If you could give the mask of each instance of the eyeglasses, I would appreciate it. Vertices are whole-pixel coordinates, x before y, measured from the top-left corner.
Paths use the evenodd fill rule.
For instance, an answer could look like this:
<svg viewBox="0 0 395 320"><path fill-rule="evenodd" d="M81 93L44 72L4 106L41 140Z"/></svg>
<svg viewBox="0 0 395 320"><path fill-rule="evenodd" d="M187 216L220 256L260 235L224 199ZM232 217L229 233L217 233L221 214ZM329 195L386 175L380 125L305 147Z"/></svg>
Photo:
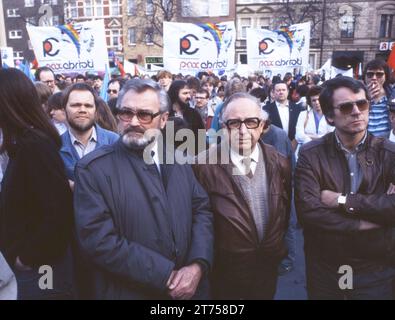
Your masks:
<svg viewBox="0 0 395 320"><path fill-rule="evenodd" d="M127 121L131 121L136 114L137 118L141 124L148 124L152 122L154 118L158 116L162 112L153 113L149 111L140 110L136 111L134 111L128 108L124 108L117 111L117 115L119 119L126 122Z"/></svg>
<svg viewBox="0 0 395 320"><path fill-rule="evenodd" d="M339 109L342 114L347 115L351 114L352 113L354 109L354 105L356 105L360 112L361 112L365 111L369 109L369 101L365 99L360 99L362 100L359 100L351 102L347 102L340 104L336 107L333 108L338 109Z"/></svg>
<svg viewBox="0 0 395 320"><path fill-rule="evenodd" d="M116 94L118 93L118 90L108 89L107 92L109 94L113 93Z"/></svg>
<svg viewBox="0 0 395 320"><path fill-rule="evenodd" d="M49 80L45 81L41 81L44 83L48 85L51 84L55 83L55 81L53 80Z"/></svg>
<svg viewBox="0 0 395 320"><path fill-rule="evenodd" d="M368 78L373 78L374 75L376 75L376 78L383 78L385 74L384 72L366 72L367 79Z"/></svg>
<svg viewBox="0 0 395 320"><path fill-rule="evenodd" d="M247 118L242 121L243 120L237 119L230 119L225 122L226 125L228 129L240 129L241 125L244 123L247 128L250 129L254 129L258 127L260 125L261 121L258 117L250 117L252 118Z"/></svg>
<svg viewBox="0 0 395 320"><path fill-rule="evenodd" d="M203 97L195 96L195 99L200 100L205 99L209 99L205 97Z"/></svg>

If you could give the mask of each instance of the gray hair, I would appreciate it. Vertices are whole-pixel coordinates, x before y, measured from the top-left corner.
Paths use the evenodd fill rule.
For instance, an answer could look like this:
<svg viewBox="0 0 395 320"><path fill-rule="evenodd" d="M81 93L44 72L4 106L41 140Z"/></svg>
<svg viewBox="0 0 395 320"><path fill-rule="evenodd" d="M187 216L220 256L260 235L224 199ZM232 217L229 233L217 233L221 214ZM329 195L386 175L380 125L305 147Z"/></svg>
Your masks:
<svg viewBox="0 0 395 320"><path fill-rule="evenodd" d="M228 98L234 94L238 92L244 92L246 91L246 87L240 78L233 78L232 79L228 81L225 87L225 93L224 91L225 97L226 98Z"/></svg>
<svg viewBox="0 0 395 320"><path fill-rule="evenodd" d="M220 115L220 119L221 123L225 123L224 115L229 104L234 101L240 99L246 99L250 100L256 105L260 112L260 116L262 120L267 120L268 116L267 112L263 111L261 107L260 103L257 98L248 93L244 92L237 92L239 93L235 93L225 100Z"/></svg>
<svg viewBox="0 0 395 320"><path fill-rule="evenodd" d="M117 100L116 107L118 109L122 108L122 102L125 94L130 91L137 93L142 93L148 90L152 90L156 92L158 96L160 104L160 109L158 110L162 113L169 111L170 102L167 94L165 90L160 87L159 84L150 79L139 79L135 78L135 79L128 80L122 88L120 92Z"/></svg>

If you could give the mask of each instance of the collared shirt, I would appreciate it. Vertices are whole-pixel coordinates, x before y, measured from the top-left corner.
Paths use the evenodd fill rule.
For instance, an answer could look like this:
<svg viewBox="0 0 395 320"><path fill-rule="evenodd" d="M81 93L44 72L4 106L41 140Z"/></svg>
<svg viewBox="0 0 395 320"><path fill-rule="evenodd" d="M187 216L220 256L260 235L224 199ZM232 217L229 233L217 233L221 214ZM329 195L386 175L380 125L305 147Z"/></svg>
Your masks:
<svg viewBox="0 0 395 320"><path fill-rule="evenodd" d="M230 158L233 164L241 175L246 175L251 171L252 174L254 174L256 169L257 163L259 159L259 145L257 144L252 152L248 157L241 155L237 152L232 149L230 151ZM246 158L249 159L250 164L246 166ZM250 169L248 167L249 165Z"/></svg>
<svg viewBox="0 0 395 320"><path fill-rule="evenodd" d="M155 144L151 150L151 152L152 158L160 174L161 174L160 161L159 159L158 144L156 141Z"/></svg>
<svg viewBox="0 0 395 320"><path fill-rule="evenodd" d="M93 125L92 130L93 128L92 133L90 137L86 146L75 137L69 129L69 132L70 136L72 145L73 145L77 152L80 158L91 152L95 149L97 142L97 135L95 127Z"/></svg>
<svg viewBox="0 0 395 320"><path fill-rule="evenodd" d="M355 148L351 151L345 148L335 131L335 135L337 142L338 146L340 147L344 154L346 158L348 163L348 167L350 174L350 178L351 194L356 193L358 190L363 178L362 171L357 158L357 154L361 149L366 140L367 136L367 131L363 138Z"/></svg>
<svg viewBox="0 0 395 320"><path fill-rule="evenodd" d="M285 104L280 104L280 103L276 101L276 103L281 121L283 129L287 134L288 136L289 126L289 112L288 99Z"/></svg>
<svg viewBox="0 0 395 320"><path fill-rule="evenodd" d="M393 130L391 130L389 138L390 141L395 142L395 135Z"/></svg>

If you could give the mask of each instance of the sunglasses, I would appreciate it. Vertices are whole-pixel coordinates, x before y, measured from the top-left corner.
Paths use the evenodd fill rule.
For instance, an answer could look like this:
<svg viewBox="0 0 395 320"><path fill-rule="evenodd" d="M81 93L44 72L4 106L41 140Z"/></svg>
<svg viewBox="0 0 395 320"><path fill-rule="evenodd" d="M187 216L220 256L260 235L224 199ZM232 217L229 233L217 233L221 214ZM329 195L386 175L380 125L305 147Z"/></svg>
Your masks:
<svg viewBox="0 0 395 320"><path fill-rule="evenodd" d="M237 119L230 119L225 122L226 125L228 129L240 129L241 125L244 123L247 128L250 129L254 129L258 127L260 125L261 121L260 119L256 117L251 117L253 118L247 118L242 121L243 120Z"/></svg>
<svg viewBox="0 0 395 320"><path fill-rule="evenodd" d="M118 93L118 90L116 90L108 89L107 92L109 94L113 93L116 94Z"/></svg>
<svg viewBox="0 0 395 320"><path fill-rule="evenodd" d="M136 111L134 111L128 108L123 108L119 110L118 110L116 114L120 120L127 122L127 121L131 121L136 114L137 118L141 124L148 124L152 122L154 118L158 116L161 112L153 113L149 111L140 110Z"/></svg>
<svg viewBox="0 0 395 320"><path fill-rule="evenodd" d="M340 104L336 107L333 108L338 109L339 109L342 114L347 115L351 114L352 113L354 109L354 105L356 105L360 112L361 112L365 111L369 109L369 101L365 99L360 99L362 100L359 100L351 102L347 102Z"/></svg>
<svg viewBox="0 0 395 320"><path fill-rule="evenodd" d="M366 72L367 79L368 78L373 78L374 75L376 75L376 78L383 78L385 74L384 72Z"/></svg>

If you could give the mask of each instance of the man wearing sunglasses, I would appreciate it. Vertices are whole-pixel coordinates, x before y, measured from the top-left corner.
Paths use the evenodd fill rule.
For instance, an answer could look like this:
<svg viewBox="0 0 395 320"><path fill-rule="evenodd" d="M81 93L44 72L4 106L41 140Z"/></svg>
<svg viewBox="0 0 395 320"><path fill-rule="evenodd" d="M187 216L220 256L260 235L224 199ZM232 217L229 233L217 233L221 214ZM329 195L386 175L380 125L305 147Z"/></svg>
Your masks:
<svg viewBox="0 0 395 320"><path fill-rule="evenodd" d="M151 80L132 79L126 83L117 100L117 114L121 136L117 143L94 152L79 162L76 169L75 210L77 233L81 247L92 267L91 271L95 282L93 288L94 299L209 299L207 272L211 266L213 246L212 217L207 194L196 180L190 166L167 161L172 152L170 148L161 152L158 136L166 124L169 112L169 102L167 93Z"/></svg>
<svg viewBox="0 0 395 320"><path fill-rule="evenodd" d="M290 161L280 154L271 146L264 144L260 139L268 115L262 111L259 101L254 97L246 93L235 93L224 103L221 116L224 136L220 145L211 148L204 154L199 154L197 163L194 167L195 174L209 195L214 215L216 246L212 277L213 293L215 299L273 299L276 289L279 264L286 255L285 235L288 225L290 205L290 184L291 176Z"/></svg>
<svg viewBox="0 0 395 320"><path fill-rule="evenodd" d="M391 98L395 98L395 92L390 86L390 72L389 67L384 60L376 59L367 63L364 72L364 80L369 92L371 99L371 108L369 114L369 118L368 131L376 136L388 136L390 129L389 115L388 108L388 104Z"/></svg>
<svg viewBox="0 0 395 320"><path fill-rule="evenodd" d="M299 220L304 229L307 288L309 299L392 299L391 281L395 278L395 244L393 240L393 229L395 225L395 196L391 186L395 181L395 145L382 137L375 137L367 131L369 115L369 94L367 88L360 82L350 77L339 77L325 82L319 99L322 110L329 124L335 126L335 131L302 146L295 172L296 207Z"/></svg>

